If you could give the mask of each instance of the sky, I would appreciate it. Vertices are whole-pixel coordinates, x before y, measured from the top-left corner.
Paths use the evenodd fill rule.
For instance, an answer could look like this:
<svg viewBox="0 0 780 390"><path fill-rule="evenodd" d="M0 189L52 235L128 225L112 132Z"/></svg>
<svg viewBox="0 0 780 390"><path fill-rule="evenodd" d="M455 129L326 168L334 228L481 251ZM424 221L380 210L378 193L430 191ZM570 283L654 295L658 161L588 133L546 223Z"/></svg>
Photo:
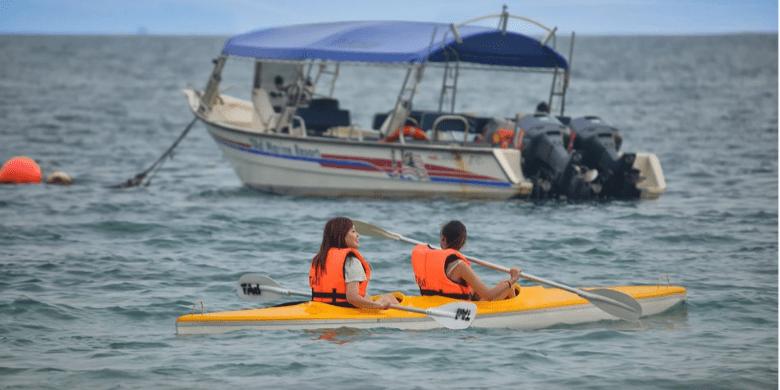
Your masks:
<svg viewBox="0 0 780 390"><path fill-rule="evenodd" d="M550 27L558 27L558 34L575 32L579 35L688 35L757 32L778 33L778 0L527 0L521 1L467 0L186 0L0 0L0 34L124 34L185 35L232 35L263 28L294 24L349 20L408 20L456 23L479 16L501 12L502 6L506 4L510 13L530 18Z"/></svg>

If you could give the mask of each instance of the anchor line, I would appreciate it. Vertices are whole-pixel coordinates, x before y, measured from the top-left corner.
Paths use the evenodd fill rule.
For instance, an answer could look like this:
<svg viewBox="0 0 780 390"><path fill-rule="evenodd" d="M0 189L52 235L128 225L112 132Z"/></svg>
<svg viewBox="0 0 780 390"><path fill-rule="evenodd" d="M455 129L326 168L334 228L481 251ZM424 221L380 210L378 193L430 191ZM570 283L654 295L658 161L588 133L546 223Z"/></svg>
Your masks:
<svg viewBox="0 0 780 390"><path fill-rule="evenodd" d="M145 185L147 187L150 183L152 178L162 164L166 157L169 157L178 144L186 135L198 119L196 115L187 126L182 133L166 151L162 155L157 161L144 171L137 174L133 177L120 184L109 186L106 188L115 189L127 188L139 186L150 172L151 172Z"/></svg>

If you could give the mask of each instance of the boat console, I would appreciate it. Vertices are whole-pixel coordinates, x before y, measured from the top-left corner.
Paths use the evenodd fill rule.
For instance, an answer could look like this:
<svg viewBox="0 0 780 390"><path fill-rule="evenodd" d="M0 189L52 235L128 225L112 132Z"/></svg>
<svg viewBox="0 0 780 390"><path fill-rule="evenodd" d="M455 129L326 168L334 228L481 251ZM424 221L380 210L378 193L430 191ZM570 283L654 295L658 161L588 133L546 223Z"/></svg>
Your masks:
<svg viewBox="0 0 780 390"><path fill-rule="evenodd" d="M351 125L350 111L346 110L340 109L338 100L330 98L316 98L311 100L308 107L298 108L297 115L304 120L307 131L310 135L320 135L333 127L342 127Z"/></svg>

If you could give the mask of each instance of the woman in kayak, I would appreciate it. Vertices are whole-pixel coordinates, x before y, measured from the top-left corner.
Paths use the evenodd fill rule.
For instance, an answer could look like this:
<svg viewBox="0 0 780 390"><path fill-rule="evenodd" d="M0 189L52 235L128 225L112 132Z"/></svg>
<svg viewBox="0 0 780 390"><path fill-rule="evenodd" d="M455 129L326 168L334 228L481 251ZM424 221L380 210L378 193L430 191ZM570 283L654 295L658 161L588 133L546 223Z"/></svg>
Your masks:
<svg viewBox="0 0 780 390"><path fill-rule="evenodd" d="M344 217L338 217L332 219L326 224L320 249L317 255L313 258L309 276L309 282L312 289L312 300L341 306L378 309L385 309L391 304L399 303L393 294L385 294L374 300L366 293L368 282L371 276L371 267L360 254L357 250L359 246L359 235L355 230L351 220Z"/></svg>
<svg viewBox="0 0 780 390"><path fill-rule="evenodd" d="M515 297L514 283L519 279L521 270L514 267L510 269L510 278L499 282L491 289L473 272L469 261L458 251L466 244L466 228L464 224L454 219L443 226L440 240L441 250L433 249L426 245L419 245L414 248L412 254L412 263L416 280L422 295L441 295L459 299L483 300L491 301L511 298Z"/></svg>

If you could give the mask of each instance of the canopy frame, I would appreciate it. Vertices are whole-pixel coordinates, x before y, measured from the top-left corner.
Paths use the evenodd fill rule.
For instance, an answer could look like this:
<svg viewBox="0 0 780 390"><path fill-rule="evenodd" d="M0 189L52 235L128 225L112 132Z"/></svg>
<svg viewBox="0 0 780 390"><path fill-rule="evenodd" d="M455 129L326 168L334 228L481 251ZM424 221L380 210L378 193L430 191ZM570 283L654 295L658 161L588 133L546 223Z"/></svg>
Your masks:
<svg viewBox="0 0 780 390"><path fill-rule="evenodd" d="M411 108L415 92L426 66L437 65L444 68L439 100L439 111L444 111L446 97L450 114L455 112L458 81L462 69L480 68L501 69L516 71L535 71L552 73L552 83L547 103L551 109L556 97L560 102L560 115L564 115L565 99L571 68L565 58L555 51L557 27L548 27L535 20L518 15L508 14L506 4L501 13L485 15L454 24L437 31L440 24L429 24L433 30L425 57L414 57L407 61L389 60L385 62L375 59L383 56L371 57L370 47L364 53L369 53L352 59L340 58L344 53L322 51L318 54L296 56L301 53L280 56L274 47L265 52L263 47L252 48L251 39L267 32L271 35L278 32L271 29L235 36L226 42L221 55L215 61L215 68L201 97L202 110L208 110L219 97L218 87L221 80L221 72L228 57L254 58L256 62L277 62L297 65L299 70L295 82L298 95L284 108L280 119L273 130L279 133L286 127L291 127L295 119L297 107L315 65L319 66L313 87L324 73L331 75L329 92L317 96L332 96L342 63L407 67L407 73L400 90L390 121L397 122L395 115ZM501 36L507 36L508 19L515 19L537 26L547 33L541 41L519 33L512 33L512 38L506 43L521 42L525 45L533 41L537 41L542 53L549 53L545 60L540 61L537 53L532 53L535 57L526 65L522 60L522 53L505 52L509 57L504 58L500 49L488 53L489 58L481 59L475 55L474 47L461 46L471 38L473 44L497 42L496 29ZM495 29L470 25L477 22L495 18L499 19ZM291 26L283 29L307 28L327 28L332 25L338 27L340 23ZM406 88L413 70L417 72L411 88ZM573 53L574 33L572 33L569 59ZM256 65L255 84L262 67ZM328 70L330 64L335 65L335 71ZM305 76L301 70L309 66ZM434 44L440 47L433 53ZM308 52L302 47L299 52ZM401 133L400 142L405 142ZM383 22L375 22L381 27ZM346 24L360 22L341 22ZM242 38L248 42L241 43Z"/></svg>

